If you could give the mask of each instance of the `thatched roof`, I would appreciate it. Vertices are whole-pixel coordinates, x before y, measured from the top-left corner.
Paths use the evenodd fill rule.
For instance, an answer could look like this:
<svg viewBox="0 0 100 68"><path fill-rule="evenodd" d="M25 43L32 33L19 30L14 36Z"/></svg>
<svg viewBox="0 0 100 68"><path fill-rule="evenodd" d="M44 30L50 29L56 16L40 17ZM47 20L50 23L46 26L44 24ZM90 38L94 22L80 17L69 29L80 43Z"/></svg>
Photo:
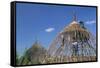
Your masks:
<svg viewBox="0 0 100 68"><path fill-rule="evenodd" d="M88 33L87 29L82 28L80 24L76 21L72 21L69 25L65 27L63 31L61 33L63 34L64 32L65 36L67 32L71 37L76 37L77 38L76 34L77 35L80 35L78 36L83 37L84 40L84 38L89 39L89 31Z"/></svg>
<svg viewBox="0 0 100 68"><path fill-rule="evenodd" d="M69 32L75 32L75 31L88 35L88 31L86 29L82 28L80 24L78 22L76 16L76 14L74 13L72 22L67 26L66 26L62 32L60 33L69 33L67 32L71 33Z"/></svg>
<svg viewBox="0 0 100 68"><path fill-rule="evenodd" d="M71 24L69 24L66 28L65 26L64 32L71 31L78 31L83 32L81 31L86 32L88 31L84 29L83 29L77 21L72 21Z"/></svg>

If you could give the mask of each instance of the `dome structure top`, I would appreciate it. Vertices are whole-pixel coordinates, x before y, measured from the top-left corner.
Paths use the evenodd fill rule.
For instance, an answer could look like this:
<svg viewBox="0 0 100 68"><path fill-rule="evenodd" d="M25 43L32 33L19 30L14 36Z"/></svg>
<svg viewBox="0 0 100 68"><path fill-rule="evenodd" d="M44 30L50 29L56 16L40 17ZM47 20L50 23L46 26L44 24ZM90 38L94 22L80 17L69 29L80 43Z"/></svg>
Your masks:
<svg viewBox="0 0 100 68"><path fill-rule="evenodd" d="M69 33L76 34L74 33L80 33L80 35L84 35L84 36L89 38L88 35L89 37L89 32L85 29L81 27L81 26L76 19L76 15L74 15L73 18L72 22L67 26L64 28L65 29L60 32L62 34ZM70 35L71 35L72 34L70 34ZM77 35L78 35L79 34L77 34Z"/></svg>
<svg viewBox="0 0 100 68"><path fill-rule="evenodd" d="M76 24L74 25L79 25L78 21L77 20L76 14L74 13L72 22L68 25L70 26Z"/></svg>
<svg viewBox="0 0 100 68"><path fill-rule="evenodd" d="M69 24L71 25L75 24L79 24L77 21L73 21Z"/></svg>

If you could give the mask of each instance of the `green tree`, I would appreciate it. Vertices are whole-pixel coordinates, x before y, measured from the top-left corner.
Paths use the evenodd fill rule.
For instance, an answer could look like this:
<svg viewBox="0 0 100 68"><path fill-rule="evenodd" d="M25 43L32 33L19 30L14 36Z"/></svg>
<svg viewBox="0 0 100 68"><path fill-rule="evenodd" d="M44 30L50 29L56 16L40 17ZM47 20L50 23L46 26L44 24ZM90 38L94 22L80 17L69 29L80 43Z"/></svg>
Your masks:
<svg viewBox="0 0 100 68"><path fill-rule="evenodd" d="M19 63L19 56L17 52L16 54L16 65L20 64Z"/></svg>

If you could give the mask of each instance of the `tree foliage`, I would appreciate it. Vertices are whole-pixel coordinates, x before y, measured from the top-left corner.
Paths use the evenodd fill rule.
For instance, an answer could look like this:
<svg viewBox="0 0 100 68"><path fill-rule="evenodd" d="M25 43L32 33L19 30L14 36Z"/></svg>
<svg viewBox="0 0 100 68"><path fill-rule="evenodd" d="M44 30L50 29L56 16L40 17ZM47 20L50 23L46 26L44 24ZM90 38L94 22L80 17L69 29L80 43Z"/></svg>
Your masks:
<svg viewBox="0 0 100 68"><path fill-rule="evenodd" d="M16 57L16 63L18 66L19 62L19 56L17 52Z"/></svg>

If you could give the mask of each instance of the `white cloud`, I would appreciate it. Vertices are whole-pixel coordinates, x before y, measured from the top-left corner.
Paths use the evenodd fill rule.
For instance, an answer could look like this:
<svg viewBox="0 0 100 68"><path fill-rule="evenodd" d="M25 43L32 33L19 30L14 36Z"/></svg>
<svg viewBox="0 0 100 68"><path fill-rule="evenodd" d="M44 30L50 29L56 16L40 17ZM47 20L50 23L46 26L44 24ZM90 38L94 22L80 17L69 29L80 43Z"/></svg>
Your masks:
<svg viewBox="0 0 100 68"><path fill-rule="evenodd" d="M47 32L51 32L55 30L54 28L48 28L44 30Z"/></svg>
<svg viewBox="0 0 100 68"><path fill-rule="evenodd" d="M84 23L89 24L95 24L97 22L94 20L90 20L92 21L87 21Z"/></svg>

